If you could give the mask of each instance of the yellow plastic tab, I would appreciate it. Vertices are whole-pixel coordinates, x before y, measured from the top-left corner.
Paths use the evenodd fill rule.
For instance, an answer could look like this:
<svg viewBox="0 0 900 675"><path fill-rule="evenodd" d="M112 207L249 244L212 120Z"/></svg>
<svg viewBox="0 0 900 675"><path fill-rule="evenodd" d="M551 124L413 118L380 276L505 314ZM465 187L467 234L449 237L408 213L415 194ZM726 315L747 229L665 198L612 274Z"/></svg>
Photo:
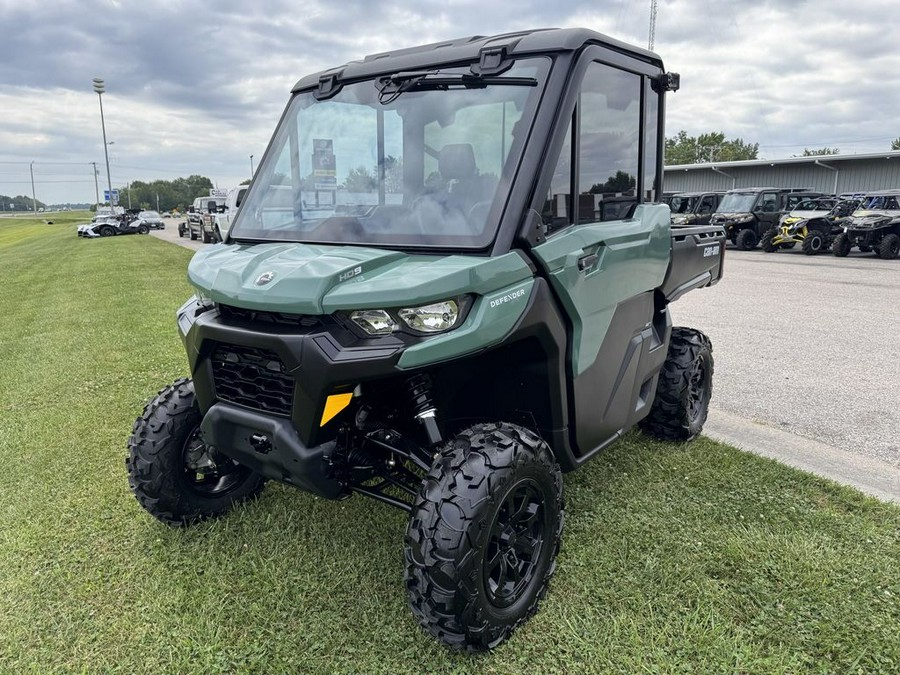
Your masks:
<svg viewBox="0 0 900 675"><path fill-rule="evenodd" d="M329 395L327 399L320 423L320 428L328 422L348 406L352 400L353 394L349 393Z"/></svg>

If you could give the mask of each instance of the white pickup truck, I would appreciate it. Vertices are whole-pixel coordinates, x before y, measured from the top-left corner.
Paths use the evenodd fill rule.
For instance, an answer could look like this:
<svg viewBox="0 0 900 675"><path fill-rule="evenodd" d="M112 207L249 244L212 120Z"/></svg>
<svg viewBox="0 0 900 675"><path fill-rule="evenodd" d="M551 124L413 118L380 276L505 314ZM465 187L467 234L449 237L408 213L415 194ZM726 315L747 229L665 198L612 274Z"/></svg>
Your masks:
<svg viewBox="0 0 900 675"><path fill-rule="evenodd" d="M248 186L242 185L229 190L224 202L224 206L219 208L216 213L202 213L203 228L202 235L203 241L222 242L227 236L232 222L246 194Z"/></svg>

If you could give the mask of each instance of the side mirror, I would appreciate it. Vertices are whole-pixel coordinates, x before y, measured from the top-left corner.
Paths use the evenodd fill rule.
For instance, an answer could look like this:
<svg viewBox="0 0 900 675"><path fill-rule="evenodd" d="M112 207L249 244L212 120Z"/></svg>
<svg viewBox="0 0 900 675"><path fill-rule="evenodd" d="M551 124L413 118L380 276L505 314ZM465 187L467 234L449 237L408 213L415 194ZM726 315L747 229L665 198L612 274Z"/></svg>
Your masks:
<svg viewBox="0 0 900 675"><path fill-rule="evenodd" d="M209 201L207 204L207 212L211 214L213 214L217 212L217 204L213 201Z"/></svg>
<svg viewBox="0 0 900 675"><path fill-rule="evenodd" d="M194 213L195 211L194 207L192 206L188 206L186 210L188 214L189 213Z"/></svg>

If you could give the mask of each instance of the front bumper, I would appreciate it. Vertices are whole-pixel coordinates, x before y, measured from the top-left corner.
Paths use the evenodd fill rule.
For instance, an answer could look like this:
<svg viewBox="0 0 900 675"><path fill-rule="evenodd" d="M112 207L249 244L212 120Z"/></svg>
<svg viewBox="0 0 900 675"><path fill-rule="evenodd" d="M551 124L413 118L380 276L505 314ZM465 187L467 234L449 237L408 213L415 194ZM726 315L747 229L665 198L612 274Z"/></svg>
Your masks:
<svg viewBox="0 0 900 675"><path fill-rule="evenodd" d="M390 336L376 340L359 338L330 317L303 317L293 325L252 323L223 309L210 307L192 299L178 311L178 325L189 359L197 401L204 416L201 427L202 439L224 454L270 478L286 482L326 498L340 496L340 485L326 475L324 457L330 453L342 416L322 422L328 395L352 392L357 385L369 380L412 374L396 366L406 344L404 338Z"/></svg>

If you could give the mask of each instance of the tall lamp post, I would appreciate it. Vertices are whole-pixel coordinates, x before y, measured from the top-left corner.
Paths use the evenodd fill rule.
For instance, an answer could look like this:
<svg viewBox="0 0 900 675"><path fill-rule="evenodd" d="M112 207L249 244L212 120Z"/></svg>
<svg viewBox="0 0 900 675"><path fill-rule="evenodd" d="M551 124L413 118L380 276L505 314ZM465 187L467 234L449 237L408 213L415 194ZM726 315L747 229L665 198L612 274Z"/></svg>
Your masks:
<svg viewBox="0 0 900 675"><path fill-rule="evenodd" d="M251 179L252 179L254 172L254 163L253 161L254 155L251 154L250 156L251 176L250 174Z"/></svg>
<svg viewBox="0 0 900 675"><path fill-rule="evenodd" d="M93 86L94 90L98 95L100 107L101 121L103 136L106 167L108 183L110 210L111 214L116 214L113 205L113 193L111 181L108 152L108 144L106 140L105 123L102 104L102 94L105 93L105 84L103 79L97 78L93 78Z"/></svg>

